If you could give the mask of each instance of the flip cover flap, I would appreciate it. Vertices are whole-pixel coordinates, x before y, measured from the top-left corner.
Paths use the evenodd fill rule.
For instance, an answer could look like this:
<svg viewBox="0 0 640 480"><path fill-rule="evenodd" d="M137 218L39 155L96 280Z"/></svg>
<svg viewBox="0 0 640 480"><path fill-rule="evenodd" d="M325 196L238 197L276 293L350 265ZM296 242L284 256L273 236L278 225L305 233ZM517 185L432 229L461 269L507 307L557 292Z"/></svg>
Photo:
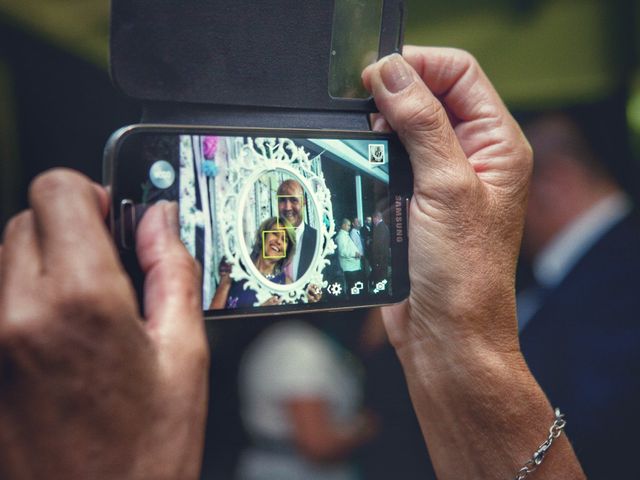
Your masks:
<svg viewBox="0 0 640 480"><path fill-rule="evenodd" d="M112 0L111 39L111 70L114 83L127 95L149 103L178 102L243 108L256 111L265 108L271 110L292 109L306 111L367 112L375 110L372 100L333 98L329 93L329 80L335 0L272 0L266 1L244 0L154 0ZM379 55L383 56L401 49L403 12L402 0L383 0Z"/></svg>

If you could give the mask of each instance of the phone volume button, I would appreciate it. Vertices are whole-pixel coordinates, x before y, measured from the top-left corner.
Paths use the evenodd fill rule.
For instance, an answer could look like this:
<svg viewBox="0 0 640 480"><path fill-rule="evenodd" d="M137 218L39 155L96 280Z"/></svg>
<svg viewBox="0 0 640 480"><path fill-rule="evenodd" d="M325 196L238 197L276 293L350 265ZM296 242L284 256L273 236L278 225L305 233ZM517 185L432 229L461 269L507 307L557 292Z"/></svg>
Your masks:
<svg viewBox="0 0 640 480"><path fill-rule="evenodd" d="M120 204L120 242L122 247L126 249L132 249L135 243L134 239L135 229L135 205L130 199L123 199Z"/></svg>

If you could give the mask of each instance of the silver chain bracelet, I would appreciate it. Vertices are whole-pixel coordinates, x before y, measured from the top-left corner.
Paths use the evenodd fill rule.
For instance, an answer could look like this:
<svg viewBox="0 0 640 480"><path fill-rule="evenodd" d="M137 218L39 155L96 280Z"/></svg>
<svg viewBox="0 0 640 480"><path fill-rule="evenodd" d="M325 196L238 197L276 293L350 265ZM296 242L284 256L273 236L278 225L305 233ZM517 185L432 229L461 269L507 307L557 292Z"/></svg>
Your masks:
<svg viewBox="0 0 640 480"><path fill-rule="evenodd" d="M541 465L547 452L550 448L554 440L558 438L566 425L566 422L563 415L557 407L555 410L555 420L550 428L548 437L538 448L533 455L516 474L515 480L522 480L526 478Z"/></svg>

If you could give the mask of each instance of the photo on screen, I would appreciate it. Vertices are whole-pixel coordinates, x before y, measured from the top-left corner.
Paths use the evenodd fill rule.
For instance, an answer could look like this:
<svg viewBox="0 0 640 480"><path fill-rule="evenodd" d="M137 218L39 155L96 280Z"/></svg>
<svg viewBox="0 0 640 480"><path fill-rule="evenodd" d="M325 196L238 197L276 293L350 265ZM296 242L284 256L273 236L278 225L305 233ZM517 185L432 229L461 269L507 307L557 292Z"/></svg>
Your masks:
<svg viewBox="0 0 640 480"><path fill-rule="evenodd" d="M392 292L390 243L388 221L385 217L389 202L388 145L384 140L296 138L255 138L243 136L180 135L179 140L179 194L181 237L190 252L203 265L203 308L207 310L228 309L249 309L261 306L318 302L339 304L355 297L390 296Z"/></svg>

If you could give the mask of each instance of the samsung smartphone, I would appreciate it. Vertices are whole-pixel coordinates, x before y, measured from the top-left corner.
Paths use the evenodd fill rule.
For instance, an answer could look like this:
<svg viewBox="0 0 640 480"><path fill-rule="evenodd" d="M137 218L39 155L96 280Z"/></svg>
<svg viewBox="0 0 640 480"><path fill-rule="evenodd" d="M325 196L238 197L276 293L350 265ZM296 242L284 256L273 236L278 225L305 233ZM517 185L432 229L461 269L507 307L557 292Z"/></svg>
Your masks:
<svg viewBox="0 0 640 480"><path fill-rule="evenodd" d="M105 181L112 191L111 227L124 264L139 288L142 283L135 256L135 230L145 210L159 200L178 201L181 239L188 250L201 264L203 272L202 299L206 318L236 317L322 310L339 310L396 303L408 296L407 214L413 179L407 154L395 135L355 131L252 129L150 125L134 125L117 131L108 142L105 154Z"/></svg>

